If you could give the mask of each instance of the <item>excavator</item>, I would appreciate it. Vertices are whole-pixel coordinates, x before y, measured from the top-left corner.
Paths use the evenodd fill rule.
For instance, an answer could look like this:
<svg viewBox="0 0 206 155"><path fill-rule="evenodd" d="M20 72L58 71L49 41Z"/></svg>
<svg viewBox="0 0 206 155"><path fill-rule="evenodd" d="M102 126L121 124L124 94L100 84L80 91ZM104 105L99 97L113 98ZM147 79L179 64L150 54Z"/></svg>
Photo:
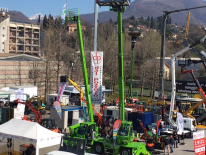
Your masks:
<svg viewBox="0 0 206 155"><path fill-rule="evenodd" d="M33 106L31 101L29 100L25 102L22 102L18 99L13 102L23 104L27 106L28 106L29 109L34 113L35 117L37 123L54 132L59 133L61 132L59 130L55 125L54 119L50 118L48 118L42 119L41 113L40 111L35 109ZM23 118L23 120L25 120L32 121L28 119L27 119L25 115Z"/></svg>

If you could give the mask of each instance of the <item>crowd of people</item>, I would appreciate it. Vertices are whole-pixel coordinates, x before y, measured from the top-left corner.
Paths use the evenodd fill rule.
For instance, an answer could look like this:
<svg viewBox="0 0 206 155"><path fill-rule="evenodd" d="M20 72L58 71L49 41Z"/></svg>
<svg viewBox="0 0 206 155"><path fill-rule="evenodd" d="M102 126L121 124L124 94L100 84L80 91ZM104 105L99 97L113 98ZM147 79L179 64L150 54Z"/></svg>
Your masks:
<svg viewBox="0 0 206 155"><path fill-rule="evenodd" d="M170 135L170 137L167 137L164 141L164 154L168 153L169 154L174 152L173 147L174 145L174 148L178 148L177 143L178 145L178 136L176 131L172 134L174 135Z"/></svg>
<svg viewBox="0 0 206 155"><path fill-rule="evenodd" d="M118 118L117 116L114 121L111 119L107 120L109 121L104 121L104 123L103 124L99 126L99 132L101 137L107 137L112 138L113 136L113 126L115 121L119 119Z"/></svg>

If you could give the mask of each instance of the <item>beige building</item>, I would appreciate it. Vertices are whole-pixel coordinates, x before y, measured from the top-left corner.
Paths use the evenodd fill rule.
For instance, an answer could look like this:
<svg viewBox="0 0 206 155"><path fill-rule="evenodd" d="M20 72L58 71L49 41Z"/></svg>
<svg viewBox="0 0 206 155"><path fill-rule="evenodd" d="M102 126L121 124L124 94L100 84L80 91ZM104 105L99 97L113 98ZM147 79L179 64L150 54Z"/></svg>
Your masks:
<svg viewBox="0 0 206 155"><path fill-rule="evenodd" d="M28 23L12 21L10 21L10 16L5 14L1 14L0 17L0 53L14 53L18 54L22 53L35 55L39 55L40 53L40 27L41 26Z"/></svg>
<svg viewBox="0 0 206 155"><path fill-rule="evenodd" d="M68 33L71 34L73 32L77 29L77 25L75 24L69 24L68 27ZM81 26L82 30L86 30L86 27L85 26Z"/></svg>
<svg viewBox="0 0 206 155"><path fill-rule="evenodd" d="M46 61L43 59L39 57L26 54L5 53L1 53L0 56L0 88L4 87L15 86L37 86L38 88L38 95L40 95L44 96L45 92L46 82L48 83L47 86L47 93L56 93L57 91L57 84L59 87L60 80L57 81L57 75L56 73L57 69L57 65L55 61L50 61L49 64L49 68L48 81L46 81ZM67 73L66 69L63 65L63 63L60 63L60 68L61 68L60 72L59 77L63 74Z"/></svg>

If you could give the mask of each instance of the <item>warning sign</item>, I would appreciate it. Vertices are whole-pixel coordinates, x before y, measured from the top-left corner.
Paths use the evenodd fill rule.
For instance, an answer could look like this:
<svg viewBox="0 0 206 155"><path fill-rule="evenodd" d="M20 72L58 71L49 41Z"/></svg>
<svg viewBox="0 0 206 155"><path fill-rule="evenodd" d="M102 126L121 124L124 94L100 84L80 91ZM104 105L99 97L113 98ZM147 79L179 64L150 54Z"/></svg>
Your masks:
<svg viewBox="0 0 206 155"><path fill-rule="evenodd" d="M195 155L205 155L205 135L203 130L201 131L195 132L193 133L194 147Z"/></svg>

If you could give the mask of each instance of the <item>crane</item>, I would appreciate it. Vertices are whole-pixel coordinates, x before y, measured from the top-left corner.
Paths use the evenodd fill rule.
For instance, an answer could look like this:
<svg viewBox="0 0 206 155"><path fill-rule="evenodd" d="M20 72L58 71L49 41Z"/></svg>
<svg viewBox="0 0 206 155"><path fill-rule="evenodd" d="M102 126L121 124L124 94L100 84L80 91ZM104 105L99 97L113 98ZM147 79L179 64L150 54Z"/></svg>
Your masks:
<svg viewBox="0 0 206 155"><path fill-rule="evenodd" d="M69 75L68 77L68 81L78 90L80 94L80 98L83 98L84 96L84 90L80 87L79 87L77 83L72 80L71 79ZM82 100L80 100L81 105L82 107Z"/></svg>
<svg viewBox="0 0 206 155"><path fill-rule="evenodd" d="M184 53L190 49L201 43L206 43L206 36L203 37L203 38L188 46L183 49L175 54L174 53L171 57L171 62L172 78L172 88L171 103L169 114L169 122L172 128L177 128L177 127L173 120L172 121L173 115L174 106L175 100L176 88L175 73L175 64L176 58Z"/></svg>

